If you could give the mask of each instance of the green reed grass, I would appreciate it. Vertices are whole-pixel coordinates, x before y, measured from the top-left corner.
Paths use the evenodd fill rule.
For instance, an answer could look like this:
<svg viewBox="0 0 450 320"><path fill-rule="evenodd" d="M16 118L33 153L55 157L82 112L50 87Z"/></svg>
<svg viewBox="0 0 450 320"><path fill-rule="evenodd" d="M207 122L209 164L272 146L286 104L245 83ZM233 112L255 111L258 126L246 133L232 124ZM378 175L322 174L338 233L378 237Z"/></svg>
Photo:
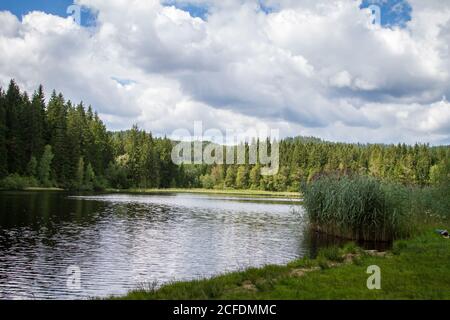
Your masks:
<svg viewBox="0 0 450 320"><path fill-rule="evenodd" d="M310 222L314 229L330 234L350 239L381 241L389 241L401 237L408 236L412 230L411 225L408 221L410 217L410 192L407 187L391 184L384 184L370 177L362 176L323 176L312 182L304 188L304 204Z"/></svg>

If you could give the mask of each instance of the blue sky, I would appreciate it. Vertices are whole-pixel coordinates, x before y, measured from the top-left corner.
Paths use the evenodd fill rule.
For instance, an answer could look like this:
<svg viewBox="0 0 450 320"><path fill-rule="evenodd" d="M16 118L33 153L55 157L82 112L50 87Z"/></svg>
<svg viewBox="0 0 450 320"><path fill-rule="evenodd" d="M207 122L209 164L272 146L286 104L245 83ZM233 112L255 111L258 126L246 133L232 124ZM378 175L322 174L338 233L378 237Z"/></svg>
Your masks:
<svg viewBox="0 0 450 320"><path fill-rule="evenodd" d="M376 5L380 7L381 17L381 24L384 26L403 26L411 19L411 15L412 9L409 3L405 0L363 0L361 7L366 8L372 5Z"/></svg>
<svg viewBox="0 0 450 320"><path fill-rule="evenodd" d="M8 10L20 18L23 15L35 10L41 11L64 17L69 16L66 12L68 7L73 4L74 0L0 0L0 10ZM192 15L190 16L199 17L205 20L208 9L205 7L187 4L185 5L177 5L175 1L171 0L164 1L168 5L174 5L178 8L188 12ZM84 11L82 14L82 24L86 25L88 21L93 17L89 15L89 12Z"/></svg>
<svg viewBox="0 0 450 320"><path fill-rule="evenodd" d="M0 5L0 10L8 10L20 18L22 15L26 15L29 11L37 10L65 17L68 16L67 9L73 2L73 0L1 0ZM383 26L404 26L406 22L411 19L411 7L406 0L363 0L361 7L366 8L371 5L378 5L381 10L381 22ZM164 2L167 5L174 5L178 8L189 12L192 16L206 19L208 11L207 7L189 4L179 5L173 0L168 0ZM94 15L87 11L83 11L81 19L82 25L88 25L92 23ZM275 9L264 5L264 1L260 0L261 10L268 13Z"/></svg>
<svg viewBox="0 0 450 320"><path fill-rule="evenodd" d="M205 6L190 4L178 4L176 1L172 0L165 0L167 1L163 1L163 4L170 6L174 6L181 10L188 11L192 17L197 17L201 18L205 20L207 16L208 10L209 9Z"/></svg>
<svg viewBox="0 0 450 320"><path fill-rule="evenodd" d="M70 0L15 0L2 0L0 3L0 10L7 10L19 17L26 14L31 11L37 10L46 12L62 16L65 16L66 14L67 7L71 5L74 1Z"/></svg>
<svg viewBox="0 0 450 320"><path fill-rule="evenodd" d="M73 0L7 0L0 0L0 10L5 10L9 11L15 15L20 18L28 13L32 11L41 11L64 17L68 17L67 10L68 7L73 4ZM82 25L88 25L92 23L93 19L93 14L92 14L86 10L83 10L81 16L81 21Z"/></svg>

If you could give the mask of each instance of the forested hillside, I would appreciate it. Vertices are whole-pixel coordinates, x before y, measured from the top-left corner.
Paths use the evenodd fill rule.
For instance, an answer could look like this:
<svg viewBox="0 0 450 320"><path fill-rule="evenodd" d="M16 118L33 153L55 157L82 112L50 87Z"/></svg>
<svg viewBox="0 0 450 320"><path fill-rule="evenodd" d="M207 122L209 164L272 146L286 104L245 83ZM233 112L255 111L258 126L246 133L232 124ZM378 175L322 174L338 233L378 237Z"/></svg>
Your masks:
<svg viewBox="0 0 450 320"><path fill-rule="evenodd" d="M59 187L69 189L87 190L108 188L153 188L186 187L257 189L276 191L298 191L301 183L309 181L316 175L325 172L354 172L373 176L387 181L418 185L438 184L440 180L448 178L449 146L433 147L426 145L368 145L325 142L315 138L290 138L280 141L280 169L278 174L273 176L260 176L261 165L186 165L176 166L171 160L172 140L155 137L136 126L125 132L108 132L102 121L92 108L66 101L63 95L53 92L47 103L41 85L30 98L27 93L21 91L12 79L6 91L0 89L0 187L10 189L18 189L29 186Z"/></svg>

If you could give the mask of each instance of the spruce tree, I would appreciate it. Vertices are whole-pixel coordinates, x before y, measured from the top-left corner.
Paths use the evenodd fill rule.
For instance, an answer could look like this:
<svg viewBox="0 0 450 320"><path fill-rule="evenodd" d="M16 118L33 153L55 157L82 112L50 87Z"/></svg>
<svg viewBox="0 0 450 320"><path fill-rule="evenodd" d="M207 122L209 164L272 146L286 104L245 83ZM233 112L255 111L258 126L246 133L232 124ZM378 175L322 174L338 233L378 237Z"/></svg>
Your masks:
<svg viewBox="0 0 450 320"><path fill-rule="evenodd" d="M66 105L62 94L56 95L55 90L50 99L47 109L47 115L49 127L50 141L54 157L52 166L54 175L59 185L60 186L65 187L70 179L70 161L69 146L67 146L67 105Z"/></svg>
<svg viewBox="0 0 450 320"><path fill-rule="evenodd" d="M44 147L44 152L40 160L38 171L38 173L39 179L42 185L46 187L50 187L51 185L51 179L50 181L51 173L51 169L52 161L54 157L54 155L52 151L52 146L48 145Z"/></svg>
<svg viewBox="0 0 450 320"><path fill-rule="evenodd" d="M2 89L1 87L0 90L0 179L8 175L8 161L7 157L6 136L6 120L5 99L5 95Z"/></svg>
<svg viewBox="0 0 450 320"><path fill-rule="evenodd" d="M26 172L29 177L37 177L37 171L38 163L35 157L33 156L32 156L27 166L27 168Z"/></svg>
<svg viewBox="0 0 450 320"><path fill-rule="evenodd" d="M84 161L82 157L80 157L77 166L76 177L76 181L75 185L76 189L82 189L83 187L85 177L83 176L85 175L84 170Z"/></svg>
<svg viewBox="0 0 450 320"><path fill-rule="evenodd" d="M249 173L247 167L244 165L238 167L236 178L236 188L241 189L246 189L248 186L248 179Z"/></svg>
<svg viewBox="0 0 450 320"><path fill-rule="evenodd" d="M225 187L229 188L233 188L235 187L236 177L236 172L234 166L230 165L230 167L229 165L226 172L225 183Z"/></svg>
<svg viewBox="0 0 450 320"><path fill-rule="evenodd" d="M6 140L8 171L10 173L23 173L23 167L24 153L22 133L21 115L23 100L20 90L15 81L11 79L5 98L5 108L6 130L5 134Z"/></svg>
<svg viewBox="0 0 450 320"><path fill-rule="evenodd" d="M74 108L69 102L68 106L67 117L67 126L66 143L68 147L67 153L69 166L68 173L73 180L74 185L76 188L80 188L79 177L78 172L79 168L80 158L87 158L87 149L85 135L87 130L87 126L84 108L82 102Z"/></svg>
<svg viewBox="0 0 450 320"><path fill-rule="evenodd" d="M94 188L95 184L95 173L91 164L89 162L86 168L84 180L84 185L86 189L91 190Z"/></svg>
<svg viewBox="0 0 450 320"><path fill-rule="evenodd" d="M31 103L29 106L30 108L26 114L26 127L24 128L26 133L26 139L28 147L27 150L28 152L27 157L35 156L36 157L40 157L44 151L45 143L45 130L46 126L45 109L45 98L42 85L40 85L37 91L34 92Z"/></svg>
<svg viewBox="0 0 450 320"><path fill-rule="evenodd" d="M260 165L258 164L254 166L253 167L250 172L250 187L253 189L258 189L260 184L260 176L261 178L260 171Z"/></svg>

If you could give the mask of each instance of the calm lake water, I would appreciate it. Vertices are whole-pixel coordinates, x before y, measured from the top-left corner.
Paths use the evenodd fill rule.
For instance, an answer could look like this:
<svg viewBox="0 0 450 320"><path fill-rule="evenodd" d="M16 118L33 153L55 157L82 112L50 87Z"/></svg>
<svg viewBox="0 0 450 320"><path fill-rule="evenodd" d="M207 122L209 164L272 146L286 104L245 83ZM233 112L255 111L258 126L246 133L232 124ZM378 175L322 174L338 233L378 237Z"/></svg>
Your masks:
<svg viewBox="0 0 450 320"><path fill-rule="evenodd" d="M250 198L188 194L150 195L111 194L77 195L55 192L1 192L0 197L0 299L80 299L123 294L146 283L156 282L160 284L175 280L186 280L205 277L249 267L270 264L282 264L315 251L315 244L305 234L302 222L303 211L300 204L286 199ZM81 271L81 289L67 287L68 269L76 265Z"/></svg>

